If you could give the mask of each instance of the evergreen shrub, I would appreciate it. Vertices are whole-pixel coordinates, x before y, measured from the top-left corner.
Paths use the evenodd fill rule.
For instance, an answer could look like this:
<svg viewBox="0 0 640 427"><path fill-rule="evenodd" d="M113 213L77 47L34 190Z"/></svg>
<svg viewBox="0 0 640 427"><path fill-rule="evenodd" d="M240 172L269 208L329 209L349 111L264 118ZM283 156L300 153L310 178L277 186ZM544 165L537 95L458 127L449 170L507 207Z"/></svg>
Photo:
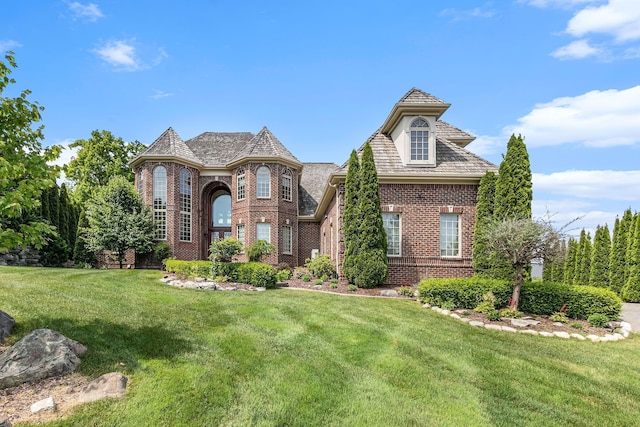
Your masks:
<svg viewBox="0 0 640 427"><path fill-rule="evenodd" d="M321 276L335 277L336 273L335 265L331 260L329 255L320 255L312 259L307 259L305 262L305 266L314 277L323 277Z"/></svg>
<svg viewBox="0 0 640 427"><path fill-rule="evenodd" d="M495 298L495 305L499 307L506 306L512 293L512 286L508 281L475 277L473 278L433 279L426 279L420 282L418 286L418 297L421 302L441 307L446 301L452 301L456 307L460 307L468 309L475 309L480 303L484 301L484 295L491 292Z"/></svg>
<svg viewBox="0 0 640 427"><path fill-rule="evenodd" d="M166 259L165 270L170 273L173 273L182 278L188 278L203 277L211 279L213 278L212 263L209 261L187 261L172 259Z"/></svg>

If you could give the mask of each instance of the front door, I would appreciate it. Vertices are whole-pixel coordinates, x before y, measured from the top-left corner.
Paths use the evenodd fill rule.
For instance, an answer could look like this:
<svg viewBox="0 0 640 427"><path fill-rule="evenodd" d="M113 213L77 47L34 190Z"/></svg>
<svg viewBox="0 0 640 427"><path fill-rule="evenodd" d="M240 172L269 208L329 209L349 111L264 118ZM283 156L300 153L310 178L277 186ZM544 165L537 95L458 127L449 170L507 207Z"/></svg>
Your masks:
<svg viewBox="0 0 640 427"><path fill-rule="evenodd" d="M209 205L210 209L209 233L210 239L210 243L214 241L223 239L231 236L231 197L228 191L221 189L212 193Z"/></svg>

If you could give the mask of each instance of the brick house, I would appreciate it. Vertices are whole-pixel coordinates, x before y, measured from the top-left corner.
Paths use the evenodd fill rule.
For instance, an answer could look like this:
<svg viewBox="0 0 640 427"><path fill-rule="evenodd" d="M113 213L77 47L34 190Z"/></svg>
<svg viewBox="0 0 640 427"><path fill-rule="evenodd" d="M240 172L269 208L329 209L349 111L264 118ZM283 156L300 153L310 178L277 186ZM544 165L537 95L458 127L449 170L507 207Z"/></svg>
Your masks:
<svg viewBox="0 0 640 427"><path fill-rule="evenodd" d="M245 132L227 133L207 132L184 142L171 127L129 163L135 172L136 186L144 201L152 208L156 226L156 240L167 240L178 260L206 259L211 241L229 236L235 237L248 246L258 239L268 240L277 250L265 260L272 264L304 265L305 259L317 253L330 255L340 272L344 249L341 230L347 164L301 162L265 127L256 134ZM397 102L383 124L368 140L373 150L380 184L381 205L389 246L389 284L413 284L426 277L463 277L472 275L471 260L477 190L480 179L489 170L497 172L498 167L464 149L475 138L439 119L451 105L414 87Z"/></svg>

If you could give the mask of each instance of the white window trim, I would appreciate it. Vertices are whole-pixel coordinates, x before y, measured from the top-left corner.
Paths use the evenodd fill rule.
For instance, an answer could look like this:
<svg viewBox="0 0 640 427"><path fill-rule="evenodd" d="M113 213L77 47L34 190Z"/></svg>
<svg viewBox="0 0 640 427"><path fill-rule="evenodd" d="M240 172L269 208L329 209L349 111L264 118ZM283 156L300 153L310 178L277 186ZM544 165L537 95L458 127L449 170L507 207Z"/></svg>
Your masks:
<svg viewBox="0 0 640 427"><path fill-rule="evenodd" d="M284 197L283 193L282 198L285 201L291 202L293 199L293 176L292 172L288 169L285 169L282 174L281 180L282 178L281 192L284 193L285 185L284 184L286 178L289 182L289 198Z"/></svg>
<svg viewBox="0 0 640 427"><path fill-rule="evenodd" d="M192 217L193 207L193 174L188 169L184 168L179 171L179 205L180 210L179 215L179 240L183 242L192 242L193 237L192 228L192 223L193 215ZM182 183L183 171L187 171L189 182L189 202L188 206L189 210L182 210L183 206L182 199L183 194L187 194L182 192ZM182 230L183 223L183 215L185 219L188 218L188 233L189 239L182 239L183 229Z"/></svg>
<svg viewBox="0 0 640 427"><path fill-rule="evenodd" d="M264 165L260 165L256 170L256 195L258 199L270 199L271 197L271 170L268 166ZM265 196L261 196L260 193L259 182L260 184L259 177L259 170L261 169L264 168L268 170L269 171L268 180L268 184L267 193L269 193Z"/></svg>
<svg viewBox="0 0 640 427"><path fill-rule="evenodd" d="M157 165L152 172L152 202L154 226L154 240L166 241L168 237L167 210L168 196L168 177L167 168L162 165ZM164 209L156 208L155 200L156 198L156 181L155 172L161 168L164 170L164 196L165 200ZM158 229L162 229L164 237L158 237ZM159 217L163 219L155 219Z"/></svg>
<svg viewBox="0 0 640 427"><path fill-rule="evenodd" d="M440 258L455 259L462 258L462 215L459 213L440 213L440 236L439 249L438 247ZM442 216L444 215L451 216L455 215L458 219L457 224L458 222L458 236L457 234L458 242L458 255L442 255L441 250L442 252L442 234L441 229L442 225Z"/></svg>
<svg viewBox="0 0 640 427"><path fill-rule="evenodd" d="M398 226L399 236L398 245L399 247L398 254L389 254L387 251L387 257L392 257L396 258L402 256L402 236L403 238L402 229L402 216L400 212L382 212L382 215L398 215Z"/></svg>
<svg viewBox="0 0 640 427"><path fill-rule="evenodd" d="M237 170L236 177L236 197L237 201L240 201L245 200L246 196L246 175L245 170L244 168ZM239 181L241 177L243 179L242 190L242 197L240 197L240 186Z"/></svg>
<svg viewBox="0 0 640 427"><path fill-rule="evenodd" d="M288 255L292 255L293 249L293 231L292 227L288 225L287 225L282 226L283 243L282 254ZM289 230L289 245L287 248L285 245L284 235L285 236L284 230L285 228Z"/></svg>
<svg viewBox="0 0 640 427"><path fill-rule="evenodd" d="M256 236L255 240L265 240L268 242L266 243L271 243L271 225L270 223L266 223L258 222L260 223L256 223L255 232L255 236ZM268 239L260 239L258 231L258 229L260 225L268 226L269 232ZM246 237L246 232L245 235Z"/></svg>
<svg viewBox="0 0 640 427"><path fill-rule="evenodd" d="M436 125L434 117L420 116L411 117L406 125L405 136L406 140L405 147L405 157L407 165L432 167L436 166ZM420 128L412 128L411 125L414 121L420 119L424 120L427 123L429 127L423 129L428 129L429 134L428 139L427 148L428 156L427 160L411 160L411 131L419 129Z"/></svg>

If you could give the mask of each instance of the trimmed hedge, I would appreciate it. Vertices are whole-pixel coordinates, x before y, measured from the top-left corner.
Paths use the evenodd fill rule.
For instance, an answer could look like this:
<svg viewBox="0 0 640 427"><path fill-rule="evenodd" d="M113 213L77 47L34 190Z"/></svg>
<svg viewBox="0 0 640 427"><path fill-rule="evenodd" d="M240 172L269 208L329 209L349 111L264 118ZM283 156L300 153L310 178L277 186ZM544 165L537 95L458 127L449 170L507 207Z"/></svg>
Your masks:
<svg viewBox="0 0 640 427"><path fill-rule="evenodd" d="M536 315L550 315L559 311L565 304L567 316L578 319L586 319L593 314L602 314L611 319L617 319L620 313L622 301L617 295L610 290L596 287L539 282L532 283L528 282L523 284L520 297L519 310ZM512 294L512 286L510 282L498 280L477 278L461 279L425 279L418 286L418 294L421 302L439 306L447 302L452 302L457 308L474 309L482 300L482 295L490 291L495 295L497 308L506 307Z"/></svg>
<svg viewBox="0 0 640 427"><path fill-rule="evenodd" d="M183 278L193 278L198 277L213 278L212 273L212 261L187 261L172 259L166 260L165 270L170 273L173 273Z"/></svg>
<svg viewBox="0 0 640 427"><path fill-rule="evenodd" d="M571 285L552 283L539 282L523 284L520 300L520 310L534 314L548 315L560 310L566 303L566 313L568 317L578 319L586 319L593 314L602 314L613 320L618 318L621 310L622 300L611 290L597 287L578 285Z"/></svg>
<svg viewBox="0 0 640 427"><path fill-rule="evenodd" d="M489 291L493 293L496 299L496 307L506 306L512 293L512 287L509 282L500 280L475 277L473 278L435 279L426 279L420 282L418 286L418 297L420 301L441 307L443 303L451 302L458 308L474 309L482 300L482 296Z"/></svg>
<svg viewBox="0 0 640 427"><path fill-rule="evenodd" d="M273 266L266 264L257 262L237 263L215 263L215 276L226 276L229 281L250 284L259 287L264 287L268 289L272 289L276 287L276 277L277 271Z"/></svg>

